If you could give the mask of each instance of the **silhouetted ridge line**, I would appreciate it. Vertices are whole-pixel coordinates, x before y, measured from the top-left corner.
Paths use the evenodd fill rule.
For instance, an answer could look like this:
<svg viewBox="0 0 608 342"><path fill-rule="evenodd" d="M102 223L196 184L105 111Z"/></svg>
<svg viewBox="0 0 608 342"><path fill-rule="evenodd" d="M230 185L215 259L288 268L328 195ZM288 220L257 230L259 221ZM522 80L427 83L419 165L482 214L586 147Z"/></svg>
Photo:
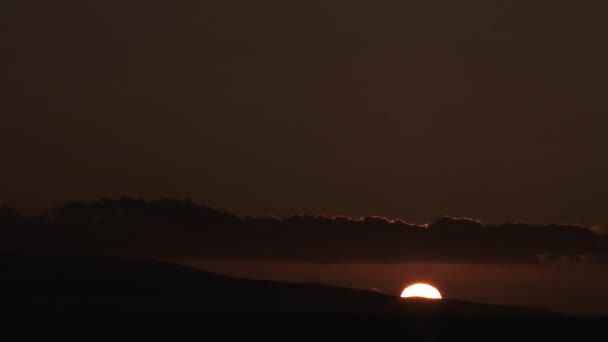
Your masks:
<svg viewBox="0 0 608 342"><path fill-rule="evenodd" d="M451 315L544 316L551 313L540 309L482 304L452 300L433 301L417 300L407 300L375 292L336 287L313 283L288 283L234 278L157 261L93 256L14 256L0 256L0 266L7 281L0 284L0 311L4 311L123 312L159 312L176 311L222 313L277 313L407 315Z"/></svg>

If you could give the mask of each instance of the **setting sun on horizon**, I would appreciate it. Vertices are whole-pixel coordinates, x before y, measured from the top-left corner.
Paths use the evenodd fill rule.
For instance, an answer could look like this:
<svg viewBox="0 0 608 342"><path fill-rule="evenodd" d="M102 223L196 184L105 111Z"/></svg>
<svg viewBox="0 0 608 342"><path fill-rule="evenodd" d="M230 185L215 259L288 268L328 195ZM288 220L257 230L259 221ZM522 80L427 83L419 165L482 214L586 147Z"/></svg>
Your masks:
<svg viewBox="0 0 608 342"><path fill-rule="evenodd" d="M405 288L401 294L402 299L403 298L418 297L432 299L443 299L438 289L430 285L422 283L416 283Z"/></svg>

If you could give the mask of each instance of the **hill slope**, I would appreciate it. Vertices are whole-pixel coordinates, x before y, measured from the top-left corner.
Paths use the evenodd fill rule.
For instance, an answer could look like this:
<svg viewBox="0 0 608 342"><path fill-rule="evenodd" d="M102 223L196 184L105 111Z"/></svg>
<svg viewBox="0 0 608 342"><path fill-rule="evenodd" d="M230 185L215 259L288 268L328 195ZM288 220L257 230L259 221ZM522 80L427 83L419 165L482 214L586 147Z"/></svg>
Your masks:
<svg viewBox="0 0 608 342"><path fill-rule="evenodd" d="M43 257L23 256L0 256L0 266L5 280L0 286L1 311L58 311L77 312L81 311L124 312L185 312L220 313L301 313L387 315L428 315L541 316L551 314L539 309L490 305L451 300L406 300L370 291L363 291L311 283L286 283L233 278L167 263L148 260L82 256Z"/></svg>

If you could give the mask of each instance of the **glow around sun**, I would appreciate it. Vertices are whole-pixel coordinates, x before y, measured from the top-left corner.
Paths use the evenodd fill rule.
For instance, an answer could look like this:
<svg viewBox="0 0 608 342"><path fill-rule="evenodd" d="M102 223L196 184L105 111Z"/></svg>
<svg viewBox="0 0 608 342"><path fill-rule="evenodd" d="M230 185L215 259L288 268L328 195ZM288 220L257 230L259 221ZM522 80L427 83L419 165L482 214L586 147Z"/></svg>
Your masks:
<svg viewBox="0 0 608 342"><path fill-rule="evenodd" d="M407 287L403 291L401 295L402 298L419 297L433 299L441 299L442 297L439 291L434 287L430 285L422 283L418 283Z"/></svg>

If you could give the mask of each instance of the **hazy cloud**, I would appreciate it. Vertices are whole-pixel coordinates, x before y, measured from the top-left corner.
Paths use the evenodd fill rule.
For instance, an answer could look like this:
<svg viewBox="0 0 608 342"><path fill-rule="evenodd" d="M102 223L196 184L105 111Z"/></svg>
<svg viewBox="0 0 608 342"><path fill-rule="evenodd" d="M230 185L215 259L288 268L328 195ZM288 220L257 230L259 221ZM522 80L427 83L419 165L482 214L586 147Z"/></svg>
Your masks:
<svg viewBox="0 0 608 342"><path fill-rule="evenodd" d="M23 217L10 208L3 207L0 211L1 250L7 252L111 254L169 258L182 257L295 260L326 263L337 262L400 262L417 261L473 263L502 263L571 262L604 263L608 260L608 237L583 226L554 224L536 226L523 223L507 223L499 225L487 225L473 219L444 217L429 224L411 224L400 220L374 216L354 218L344 216L302 215L283 218L271 217L238 217L229 213L194 204L188 200L169 200L147 201L137 199L123 198L119 200L103 200L92 203L71 202L40 217Z"/></svg>

